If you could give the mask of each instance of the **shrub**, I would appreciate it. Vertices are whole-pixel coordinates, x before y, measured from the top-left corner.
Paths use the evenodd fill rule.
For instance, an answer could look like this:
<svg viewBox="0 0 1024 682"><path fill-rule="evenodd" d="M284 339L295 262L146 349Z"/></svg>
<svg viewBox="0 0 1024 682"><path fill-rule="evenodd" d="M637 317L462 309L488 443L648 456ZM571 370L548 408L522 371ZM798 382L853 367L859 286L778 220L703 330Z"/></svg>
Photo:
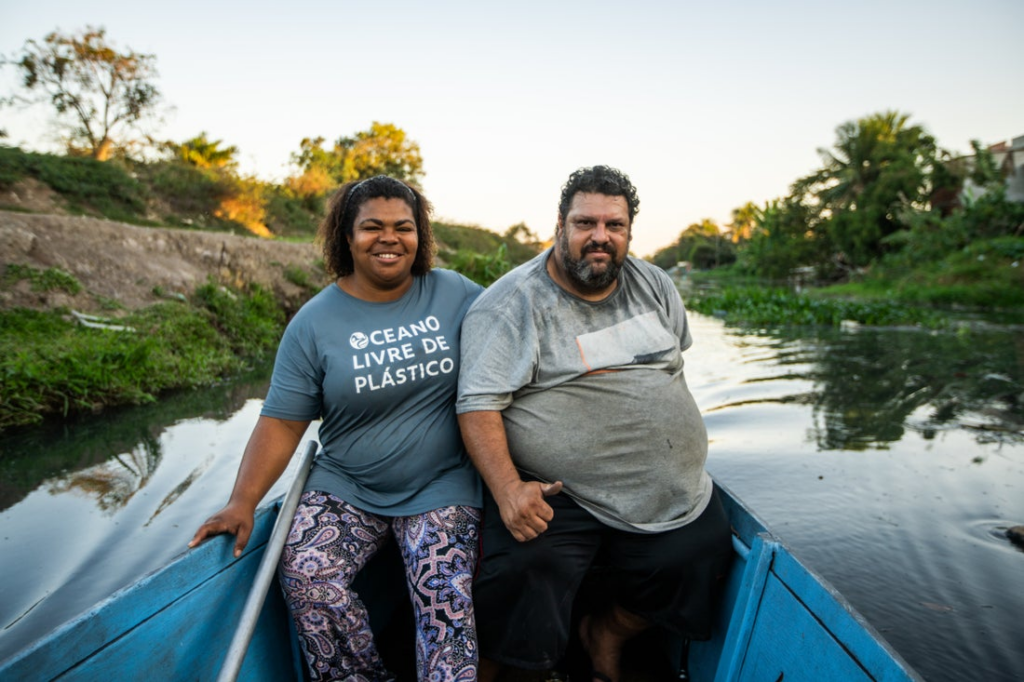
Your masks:
<svg viewBox="0 0 1024 682"><path fill-rule="evenodd" d="M303 236L312 237L317 233L320 217L325 213L325 204L324 197L297 198L272 187L268 191L266 210L267 215L266 220L268 226L275 235L280 236L299 237Z"/></svg>
<svg viewBox="0 0 1024 682"><path fill-rule="evenodd" d="M163 217L173 224L182 224L184 220L197 221L204 224L213 218L213 213L228 190L215 172L201 169L178 160L172 160L143 165L139 169L140 175L150 184L154 197L162 201L172 213Z"/></svg>
<svg viewBox="0 0 1024 682"><path fill-rule="evenodd" d="M239 224L252 233L262 237L269 237L271 234L265 223L267 218L265 192L264 185L254 178L242 178L232 176L224 178L229 191L222 197L219 206L214 210L214 215L222 220Z"/></svg>
<svg viewBox="0 0 1024 682"><path fill-rule="evenodd" d="M130 222L137 222L145 210L147 192L145 187L130 175L122 166L114 162L102 162L89 158L51 155L25 152L16 148L0 148L0 186L8 186L27 176L33 177L48 185L65 198L72 210L86 213L95 212L110 218Z"/></svg>
<svg viewBox="0 0 1024 682"><path fill-rule="evenodd" d="M506 246L503 242L494 254L482 254L463 249L450 256L448 260L449 267L485 287L491 284L511 269L512 265L508 258Z"/></svg>
<svg viewBox="0 0 1024 682"><path fill-rule="evenodd" d="M74 295L81 291L82 285L74 276L58 268L49 268L43 271L30 266L17 264L8 264L3 277L5 284L23 280L29 280L33 291L45 292L59 290Z"/></svg>

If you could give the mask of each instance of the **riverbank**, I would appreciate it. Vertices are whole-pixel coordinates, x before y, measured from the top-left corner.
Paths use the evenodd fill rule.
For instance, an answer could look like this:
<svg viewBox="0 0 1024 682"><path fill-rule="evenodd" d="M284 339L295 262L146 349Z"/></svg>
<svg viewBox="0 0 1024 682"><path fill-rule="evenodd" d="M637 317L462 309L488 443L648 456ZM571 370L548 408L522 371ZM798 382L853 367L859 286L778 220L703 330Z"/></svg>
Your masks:
<svg viewBox="0 0 1024 682"><path fill-rule="evenodd" d="M0 394L0 429L38 422L46 415L94 412L109 406L150 402L164 390L205 386L245 368L252 361L273 351L287 318L327 282L316 247L310 243L288 243L229 234L166 228L146 228L96 218L0 212L0 260L5 266L0 280L0 372L5 378Z"/></svg>
<svg viewBox="0 0 1024 682"><path fill-rule="evenodd" d="M39 422L45 415L99 411L108 406L148 402L167 389L202 387L237 372L275 349L286 320L328 282L318 247L310 241L285 241L207 230L139 226L96 217L72 216L50 188L29 178L11 186L0 202L18 210L0 210L0 375L6 377L0 389L0 429ZM535 255L538 247L473 226L434 223L439 262L485 285L504 272Z"/></svg>
<svg viewBox="0 0 1024 682"><path fill-rule="evenodd" d="M26 268L23 272L61 271L77 282L79 286L42 285L29 276L19 278L4 272L0 296L0 311L15 308L52 310L64 307L82 312L118 317L169 298L189 297L197 287L211 280L237 289L255 285L272 293L285 311L293 311L326 281L318 249L311 243L293 243L217 232L138 226L92 217L0 211L0 263Z"/></svg>

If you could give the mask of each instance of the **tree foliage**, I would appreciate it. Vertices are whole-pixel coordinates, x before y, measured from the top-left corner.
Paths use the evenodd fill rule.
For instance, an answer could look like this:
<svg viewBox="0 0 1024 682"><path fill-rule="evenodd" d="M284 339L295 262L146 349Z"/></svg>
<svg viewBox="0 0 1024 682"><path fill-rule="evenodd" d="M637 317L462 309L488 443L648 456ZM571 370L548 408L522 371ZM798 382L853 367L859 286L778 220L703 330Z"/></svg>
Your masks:
<svg viewBox="0 0 1024 682"><path fill-rule="evenodd" d="M657 251L651 260L655 264L667 270L681 262L687 262L698 269L708 269L735 262L735 249L731 241L721 230L715 221L705 218L701 222L691 224L681 232L675 243Z"/></svg>
<svg viewBox="0 0 1024 682"><path fill-rule="evenodd" d="M542 242L538 234L531 230L524 221L508 227L503 236L507 241L513 241L530 247L536 251L540 251Z"/></svg>
<svg viewBox="0 0 1024 682"><path fill-rule="evenodd" d="M922 126L910 123L908 115L886 111L838 126L834 147L820 150L822 167L792 184L790 195L766 203L761 209L749 203L733 211L729 234L738 254L733 273L775 280L841 283L844 291L907 301L999 307L1020 307L1024 294L1024 203L1008 200L1006 188L1007 162L997 163L993 151L972 140L973 155L959 156L940 148ZM656 253L654 262L667 268L679 260L691 260L696 267L708 267L710 250L699 224L683 232L675 244Z"/></svg>
<svg viewBox="0 0 1024 682"><path fill-rule="evenodd" d="M368 130L358 132L354 135L338 138L330 149L324 147L325 139L321 137L302 139L299 152L293 155L293 160L303 171L294 184L318 191L324 186L323 179L328 179L332 185L361 180L381 174L388 175L416 185L423 176L423 163L418 144L407 137L405 131L391 123L382 123L374 121Z"/></svg>
<svg viewBox="0 0 1024 682"><path fill-rule="evenodd" d="M793 195L802 199L805 204L816 207L821 227L842 257L838 262L848 263L850 267L863 267L886 252L883 239L906 226L901 217L906 208L919 209L926 205L930 192L930 173L936 162L937 148L934 140L920 125L910 125L908 115L891 111L875 114L839 126L836 131L836 140L831 150L819 149L824 164L818 171L793 183Z"/></svg>
<svg viewBox="0 0 1024 682"><path fill-rule="evenodd" d="M41 42L30 40L26 42L21 52L8 61L18 68L26 96L19 99L28 103L47 103L53 107L66 133L69 150L81 149L94 159L102 161L109 158L115 146L124 146L130 141L127 136L129 131L154 114L161 100L161 94L154 82L157 75L154 56L128 50L123 52L117 50L107 41L105 29L89 27L76 34L49 33Z"/></svg>
<svg viewBox="0 0 1024 682"><path fill-rule="evenodd" d="M758 207L752 202L748 202L742 206L735 208L731 213L732 221L728 226L727 235L733 243L738 243L746 241L750 239L756 226L759 213Z"/></svg>
<svg viewBox="0 0 1024 682"><path fill-rule="evenodd" d="M235 146L221 147L223 140L209 140L205 131L196 136L180 144L171 142L166 143L168 150L176 157L198 168L231 168L237 165L238 148Z"/></svg>
<svg viewBox="0 0 1024 682"><path fill-rule="evenodd" d="M797 198L790 197L769 202L755 214L755 224L750 237L738 254L738 267L745 272L770 279L784 279L796 268L814 266L827 258L827 248L809 227L812 222L812 211Z"/></svg>

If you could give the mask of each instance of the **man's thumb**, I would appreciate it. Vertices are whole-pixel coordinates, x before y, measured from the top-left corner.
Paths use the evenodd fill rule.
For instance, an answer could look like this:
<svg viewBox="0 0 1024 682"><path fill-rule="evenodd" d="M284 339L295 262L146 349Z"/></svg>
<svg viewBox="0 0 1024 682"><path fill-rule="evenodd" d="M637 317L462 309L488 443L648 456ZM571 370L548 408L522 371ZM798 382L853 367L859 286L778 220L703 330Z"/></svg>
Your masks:
<svg viewBox="0 0 1024 682"><path fill-rule="evenodd" d="M542 493L545 497L550 496L556 495L562 491L563 485L561 481L556 481L556 482L548 484L542 486Z"/></svg>

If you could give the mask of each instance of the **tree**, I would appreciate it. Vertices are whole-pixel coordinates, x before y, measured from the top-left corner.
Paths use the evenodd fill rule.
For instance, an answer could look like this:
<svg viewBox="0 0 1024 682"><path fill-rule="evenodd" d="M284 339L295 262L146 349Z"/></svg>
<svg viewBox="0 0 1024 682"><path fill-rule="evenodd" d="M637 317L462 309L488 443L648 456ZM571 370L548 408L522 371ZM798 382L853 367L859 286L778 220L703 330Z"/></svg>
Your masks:
<svg viewBox="0 0 1024 682"><path fill-rule="evenodd" d="M533 247L538 247L541 241L538 235L530 229L524 221L508 227L503 236L506 240L515 241L521 244Z"/></svg>
<svg viewBox="0 0 1024 682"><path fill-rule="evenodd" d="M128 141L121 136L154 114L162 96L153 82L157 75L154 56L137 53L131 50L119 53L106 40L105 29L88 27L82 33L69 35L53 32L46 36L41 43L31 40L27 41L21 52L11 60L21 72L23 86L28 95L20 100L29 103L48 103L53 106L68 135L69 148L84 147L91 157L100 161L108 159L115 144Z"/></svg>
<svg viewBox="0 0 1024 682"><path fill-rule="evenodd" d="M206 131L180 144L168 142L167 147L174 156L198 168L231 168L237 164L236 157L239 149L235 146L221 148L222 140L208 140Z"/></svg>
<svg viewBox="0 0 1024 682"><path fill-rule="evenodd" d="M380 174L388 175L413 184L418 184L423 175L423 163L418 144L407 138L405 131L390 123L382 123L374 121L368 130L358 132L353 136L339 138L330 150L324 148L324 137L306 138L300 142L300 151L293 155L293 160L302 170L304 175L325 174L336 184L365 179Z"/></svg>
<svg viewBox="0 0 1024 682"><path fill-rule="evenodd" d="M811 210L797 199L792 196L769 202L757 212L756 223L750 239L739 254L739 268L751 274L772 279L785 279L798 267L818 265L827 260L827 255L823 253L822 241L808 225L813 225Z"/></svg>
<svg viewBox="0 0 1024 682"><path fill-rule="evenodd" d="M696 268L709 269L735 261L735 251L730 242L723 236L719 227L715 221L705 218L701 222L691 224L681 232L675 243L657 251L651 259L653 263L664 269L668 269L683 261L691 262Z"/></svg>
<svg viewBox="0 0 1024 682"><path fill-rule="evenodd" d="M734 244L745 242L751 238L759 213L758 207L752 202L748 202L742 206L732 210L732 221L727 227L729 228L726 234Z"/></svg>
<svg viewBox="0 0 1024 682"><path fill-rule="evenodd" d="M809 206L816 205L823 229L850 266L865 266L885 252L884 239L904 227L900 214L903 209L924 209L930 193L929 178L938 153L934 139L919 125L909 125L909 116L891 111L872 115L839 126L836 130L836 141L831 150L818 149L825 164L820 170L793 183L793 196Z"/></svg>

